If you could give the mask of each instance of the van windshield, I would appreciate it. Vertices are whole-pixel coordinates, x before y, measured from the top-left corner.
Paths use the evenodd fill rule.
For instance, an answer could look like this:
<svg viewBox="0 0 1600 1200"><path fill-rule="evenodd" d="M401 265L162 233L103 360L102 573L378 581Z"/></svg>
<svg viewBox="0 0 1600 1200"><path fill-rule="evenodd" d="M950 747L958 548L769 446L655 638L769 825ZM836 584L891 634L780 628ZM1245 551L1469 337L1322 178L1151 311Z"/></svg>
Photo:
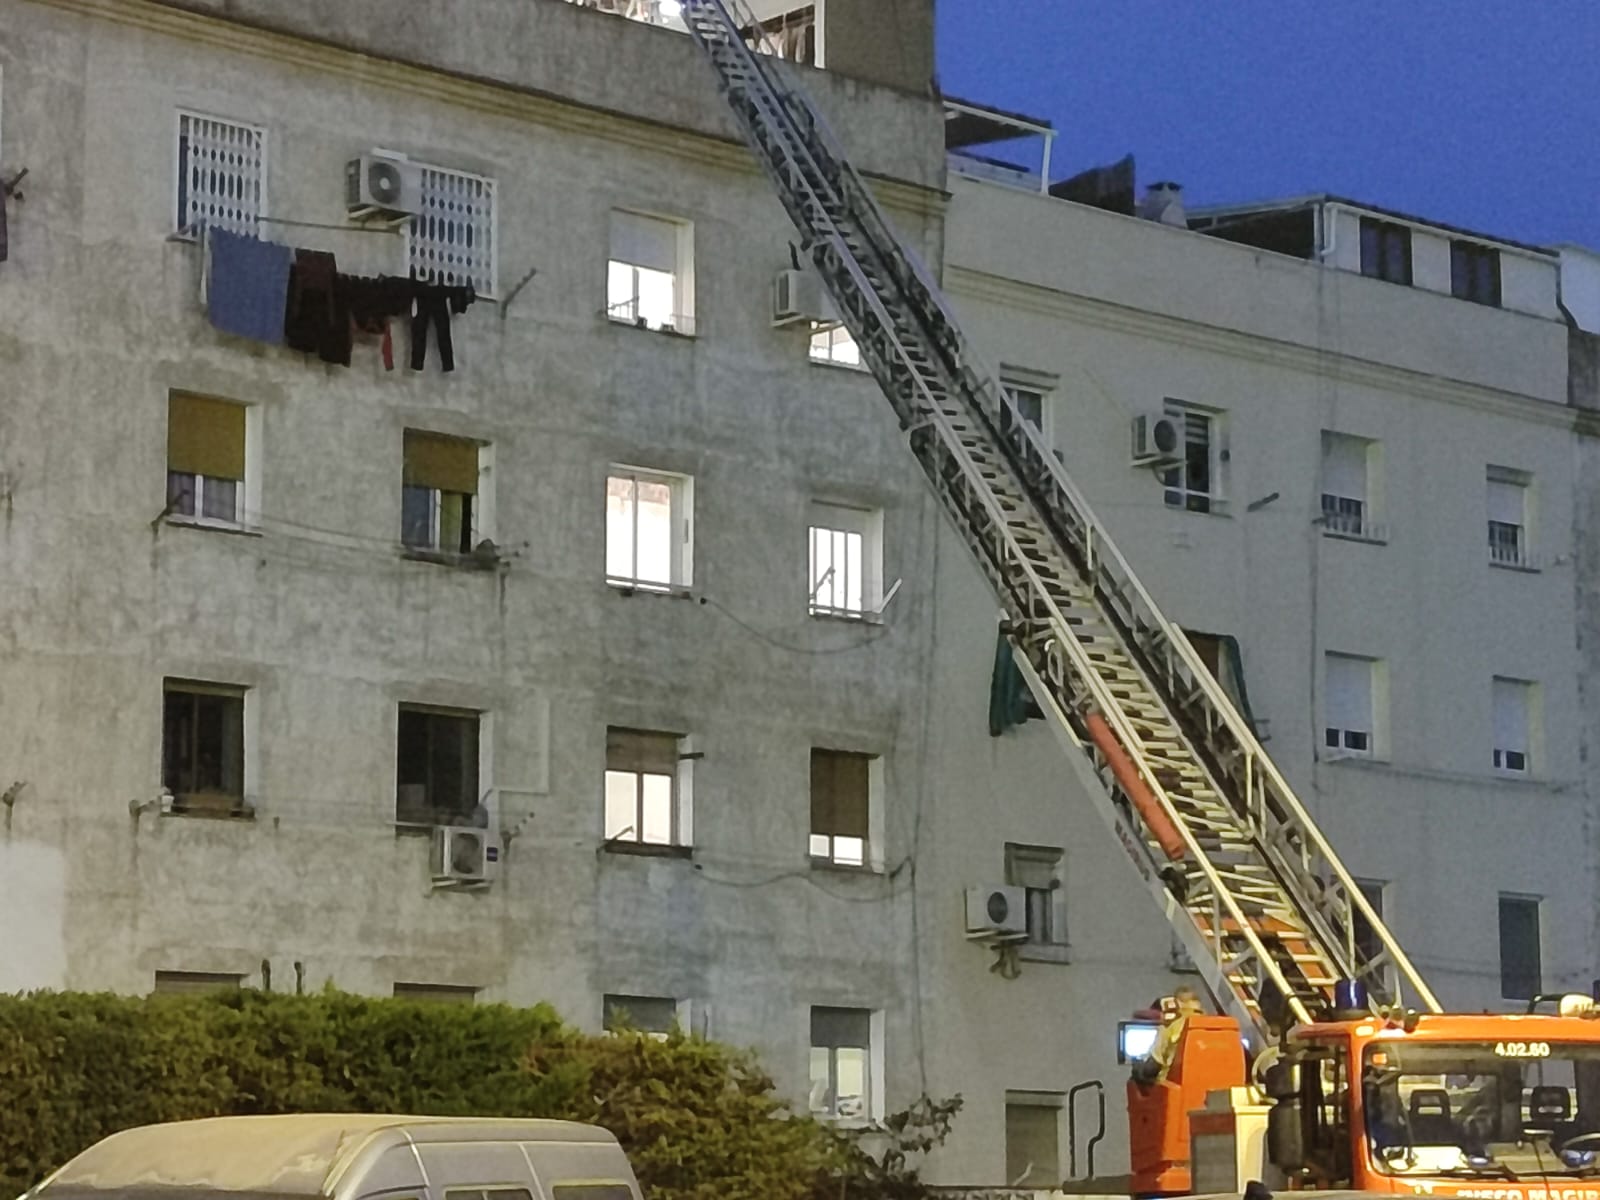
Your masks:
<svg viewBox="0 0 1600 1200"><path fill-rule="evenodd" d="M1600 1044L1502 1041L1475 1043L1380 1043L1367 1047L1363 1058L1362 1087L1366 1134L1378 1170L1397 1175L1450 1175L1509 1179L1550 1174L1600 1176Z"/></svg>

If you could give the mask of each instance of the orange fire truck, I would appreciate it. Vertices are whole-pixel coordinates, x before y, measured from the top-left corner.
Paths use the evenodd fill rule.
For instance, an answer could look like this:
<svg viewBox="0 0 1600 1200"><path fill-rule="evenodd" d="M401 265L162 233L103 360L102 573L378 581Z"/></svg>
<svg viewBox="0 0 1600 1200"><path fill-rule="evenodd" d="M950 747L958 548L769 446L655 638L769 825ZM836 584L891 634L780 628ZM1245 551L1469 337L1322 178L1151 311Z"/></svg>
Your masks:
<svg viewBox="0 0 1600 1200"><path fill-rule="evenodd" d="M1234 1191L1275 1171L1294 1186L1527 1200L1600 1200L1600 1026L1587 1003L1557 998L1558 1015L1447 1016L1209 669L1136 576L1048 443L965 336L933 274L892 227L789 65L763 43L762 22L744 0L685 0L674 7L707 60L736 121L799 235L799 251L829 293L835 313L774 312L775 321L833 321L847 327L944 510L994 590L1017 667L1060 742L1066 762L1180 938L1224 1016L1189 1016L1162 1077L1129 1085L1136 1191ZM1162 416L1135 419L1129 461L1155 469L1181 462L1182 432Z"/></svg>

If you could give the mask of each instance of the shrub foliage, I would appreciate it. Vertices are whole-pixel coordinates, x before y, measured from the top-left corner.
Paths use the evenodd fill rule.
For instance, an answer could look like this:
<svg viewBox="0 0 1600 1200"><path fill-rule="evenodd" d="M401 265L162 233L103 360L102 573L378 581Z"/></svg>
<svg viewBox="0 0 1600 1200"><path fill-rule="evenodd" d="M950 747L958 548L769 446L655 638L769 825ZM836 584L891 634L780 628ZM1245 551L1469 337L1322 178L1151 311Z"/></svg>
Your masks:
<svg viewBox="0 0 1600 1200"><path fill-rule="evenodd" d="M550 1117L598 1123L617 1134L651 1200L724 1200L731 1196L760 1196L768 1200L907 1200L924 1194L911 1160L941 1140L960 1101L924 1102L886 1122L873 1155L860 1140L789 1110L752 1056L699 1038L587 1035L565 1026L551 1009L442 1005L359 997L332 991L305 998L243 991L211 995L134 997L63 993L0 996L0 1196L15 1195L104 1135L135 1125L208 1116L316 1111Z"/></svg>

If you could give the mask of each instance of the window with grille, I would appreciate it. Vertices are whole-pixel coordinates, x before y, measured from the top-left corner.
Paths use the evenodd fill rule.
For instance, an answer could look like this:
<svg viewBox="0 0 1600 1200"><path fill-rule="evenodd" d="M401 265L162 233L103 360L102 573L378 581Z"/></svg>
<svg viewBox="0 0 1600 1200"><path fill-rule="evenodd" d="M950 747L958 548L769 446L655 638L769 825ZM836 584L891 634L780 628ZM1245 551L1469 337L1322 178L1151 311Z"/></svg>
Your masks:
<svg viewBox="0 0 1600 1200"><path fill-rule="evenodd" d="M1324 531L1332 534L1368 538L1376 536L1372 518L1369 490L1369 464L1373 443L1366 439L1324 431L1322 435L1322 520Z"/></svg>
<svg viewBox="0 0 1600 1200"><path fill-rule="evenodd" d="M451 286L471 286L480 296L493 297L497 292L495 181L484 176L421 164L419 208L409 225L408 244L409 267L419 280Z"/></svg>
<svg viewBox="0 0 1600 1200"><path fill-rule="evenodd" d="M878 614L881 597L881 512L816 501L811 507L809 530L809 606L812 614L856 619Z"/></svg>
<svg viewBox="0 0 1600 1200"><path fill-rule="evenodd" d="M1530 731L1535 685L1525 681L1495 676L1492 682L1492 763L1495 770L1511 774L1525 775L1531 771Z"/></svg>
<svg viewBox="0 0 1600 1200"><path fill-rule="evenodd" d="M182 112L178 113L174 232L196 238L207 228L218 228L249 237L258 235L261 216L265 213L266 162L264 128L208 116Z"/></svg>
<svg viewBox="0 0 1600 1200"><path fill-rule="evenodd" d="M1222 499L1218 476L1218 418L1214 413L1181 403L1168 401L1166 413L1180 423L1184 432L1183 463L1163 472L1164 501L1167 506L1194 512L1212 512Z"/></svg>
<svg viewBox="0 0 1600 1200"><path fill-rule="evenodd" d="M1347 655L1330 653L1325 656L1325 729L1324 744L1326 749L1371 758L1376 752L1374 695L1377 664L1375 660Z"/></svg>
<svg viewBox="0 0 1600 1200"><path fill-rule="evenodd" d="M1529 477L1526 473L1492 465L1487 472L1487 508L1489 559L1494 566L1525 567L1530 565L1527 511Z"/></svg>

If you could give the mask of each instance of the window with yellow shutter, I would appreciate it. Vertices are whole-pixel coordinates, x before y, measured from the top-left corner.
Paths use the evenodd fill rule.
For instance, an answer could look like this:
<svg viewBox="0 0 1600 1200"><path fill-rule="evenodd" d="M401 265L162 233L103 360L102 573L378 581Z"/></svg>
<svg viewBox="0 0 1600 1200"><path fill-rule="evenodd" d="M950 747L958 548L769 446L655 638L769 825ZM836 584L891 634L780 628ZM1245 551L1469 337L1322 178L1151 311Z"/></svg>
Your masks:
<svg viewBox="0 0 1600 1200"><path fill-rule="evenodd" d="M478 487L480 444L469 440L407 429L404 436L404 458L402 504L402 543L407 548L421 551L460 554L470 553L476 543L475 512Z"/></svg>
<svg viewBox="0 0 1600 1200"><path fill-rule="evenodd" d="M167 463L167 510L170 515L205 522L238 526L242 521L241 501L244 489L246 466L246 405L187 393L175 392L169 396Z"/></svg>

